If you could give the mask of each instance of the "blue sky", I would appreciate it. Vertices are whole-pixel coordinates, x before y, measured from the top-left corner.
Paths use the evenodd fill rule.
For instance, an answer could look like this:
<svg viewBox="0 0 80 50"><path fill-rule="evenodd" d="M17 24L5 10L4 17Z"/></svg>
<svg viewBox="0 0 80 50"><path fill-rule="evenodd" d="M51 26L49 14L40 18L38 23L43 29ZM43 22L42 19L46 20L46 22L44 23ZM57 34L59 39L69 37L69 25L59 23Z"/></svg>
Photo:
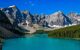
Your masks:
<svg viewBox="0 0 80 50"><path fill-rule="evenodd" d="M53 13L59 10L63 11L65 13L73 12L77 12L80 13L80 0L0 0L0 7L2 8L3 7L7 7L11 5L15 5L21 10L27 10L34 14L34 13L43 14L41 13L49 14Z"/></svg>

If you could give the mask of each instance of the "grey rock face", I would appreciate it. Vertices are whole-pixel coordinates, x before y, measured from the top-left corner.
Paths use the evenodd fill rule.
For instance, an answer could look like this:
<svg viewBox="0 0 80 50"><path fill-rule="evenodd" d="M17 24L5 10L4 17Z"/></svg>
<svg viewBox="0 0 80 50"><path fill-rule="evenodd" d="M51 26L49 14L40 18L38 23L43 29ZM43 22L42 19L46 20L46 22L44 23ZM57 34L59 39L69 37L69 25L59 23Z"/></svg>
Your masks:
<svg viewBox="0 0 80 50"><path fill-rule="evenodd" d="M24 11L22 12L23 18L23 22L27 21L29 23L28 26L31 26L31 28L34 20L34 19L32 14L28 11Z"/></svg>
<svg viewBox="0 0 80 50"><path fill-rule="evenodd" d="M67 15L71 20L73 25L74 24L80 24L80 14L72 12Z"/></svg>
<svg viewBox="0 0 80 50"><path fill-rule="evenodd" d="M40 18L40 20L39 25L44 27L48 27L48 24L46 20L47 16L44 14L42 14Z"/></svg>
<svg viewBox="0 0 80 50"><path fill-rule="evenodd" d="M2 33L1 32L0 37L7 38L13 37L11 38L16 37L18 37L17 34L11 32L14 32L15 28L14 30L15 26L13 26L11 22L4 12L0 10L0 30Z"/></svg>
<svg viewBox="0 0 80 50"><path fill-rule="evenodd" d="M64 16L63 12L59 11L58 12L54 12L56 13L50 15L47 19L48 24L52 26L55 25L61 26L71 24L71 22L69 18L65 15Z"/></svg>
<svg viewBox="0 0 80 50"><path fill-rule="evenodd" d="M31 13L27 11L23 11L22 13L25 21L26 20L31 24L29 25L33 24L37 24L41 26L47 25L44 23L46 23L45 18L47 16L43 15L40 15L36 14L32 15Z"/></svg>
<svg viewBox="0 0 80 50"><path fill-rule="evenodd" d="M10 21L12 25L13 24L15 26L17 26L18 23L22 22L22 15L20 11L17 7L13 5L14 6L10 6L7 8L3 8L2 10L6 15Z"/></svg>
<svg viewBox="0 0 80 50"><path fill-rule="evenodd" d="M37 15L39 14L34 14L34 23L40 25L38 26L46 27L47 25L47 21L45 20L47 16L45 14Z"/></svg>
<svg viewBox="0 0 80 50"><path fill-rule="evenodd" d="M32 23L32 17L34 17L30 14L31 13L27 11L23 11L22 13L23 15L23 20L27 20L28 22Z"/></svg>
<svg viewBox="0 0 80 50"><path fill-rule="evenodd" d="M18 29L14 29L17 28L19 29L20 27L17 25L22 22L23 22L23 17L21 13L17 7L15 6L9 6L11 7L1 9L0 12L0 18L1 16L0 21L0 26L1 26L13 32L14 32ZM18 30L18 32L19 32L19 31Z"/></svg>
<svg viewBox="0 0 80 50"><path fill-rule="evenodd" d="M12 25L10 21L6 15L5 14L5 13L0 10L0 26L4 27L8 29L12 29Z"/></svg>

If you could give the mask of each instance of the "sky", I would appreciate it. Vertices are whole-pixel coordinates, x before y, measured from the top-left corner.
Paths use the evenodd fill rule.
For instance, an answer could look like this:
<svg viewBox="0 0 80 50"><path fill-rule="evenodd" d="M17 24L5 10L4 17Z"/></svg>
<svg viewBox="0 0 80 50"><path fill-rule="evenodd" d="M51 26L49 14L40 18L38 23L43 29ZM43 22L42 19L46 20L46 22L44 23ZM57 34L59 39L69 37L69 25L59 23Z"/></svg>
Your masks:
<svg viewBox="0 0 80 50"><path fill-rule="evenodd" d="M26 10L27 10L34 14L36 13L39 14L44 14L42 13L47 14L51 14L57 11L61 11L67 14L67 13L72 12L76 12L80 13L80 0L0 0L0 8L4 8L12 5L16 5L21 11Z"/></svg>

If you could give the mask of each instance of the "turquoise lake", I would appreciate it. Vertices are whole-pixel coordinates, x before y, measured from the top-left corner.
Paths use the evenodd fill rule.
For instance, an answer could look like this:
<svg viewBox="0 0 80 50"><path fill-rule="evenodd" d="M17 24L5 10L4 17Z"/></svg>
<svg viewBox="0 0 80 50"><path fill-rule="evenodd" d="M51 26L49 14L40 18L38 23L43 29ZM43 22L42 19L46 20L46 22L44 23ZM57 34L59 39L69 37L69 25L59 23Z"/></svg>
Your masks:
<svg viewBox="0 0 80 50"><path fill-rule="evenodd" d="M74 40L67 40L63 39L51 38L48 37L47 34L36 34L34 35L28 35L24 37L20 38L10 39L6 39L3 45L3 46L2 50L80 50L80 41Z"/></svg>

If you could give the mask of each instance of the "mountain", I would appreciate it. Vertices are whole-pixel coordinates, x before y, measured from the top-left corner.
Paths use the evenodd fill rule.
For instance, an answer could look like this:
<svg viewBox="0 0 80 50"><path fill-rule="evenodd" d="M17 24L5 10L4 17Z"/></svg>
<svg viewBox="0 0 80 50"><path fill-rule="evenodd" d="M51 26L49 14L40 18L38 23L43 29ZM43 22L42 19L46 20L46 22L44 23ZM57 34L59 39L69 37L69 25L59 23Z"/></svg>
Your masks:
<svg viewBox="0 0 80 50"><path fill-rule="evenodd" d="M16 31L15 26L13 26L11 22L4 12L0 10L0 28L1 34L0 32L0 37L7 38L12 38L10 37L14 38L12 37L17 37L21 34L19 32L16 32L20 34L17 35L15 32L15 29Z"/></svg>
<svg viewBox="0 0 80 50"><path fill-rule="evenodd" d="M80 14L73 12L72 12L67 15L71 20L73 25L74 24L80 24Z"/></svg>
<svg viewBox="0 0 80 50"><path fill-rule="evenodd" d="M39 25L39 26L46 27L47 27L47 23L48 24L46 20L46 16L47 17L45 14L41 14L41 15L36 14L34 15L35 23Z"/></svg>
<svg viewBox="0 0 80 50"><path fill-rule="evenodd" d="M41 15L36 14L32 15L29 11L24 11L22 12L24 20L27 20L28 21L30 25L35 24L37 24L41 26L46 26L46 20L45 22L46 15L43 14Z"/></svg>
<svg viewBox="0 0 80 50"><path fill-rule="evenodd" d="M64 27L69 26L80 24L80 15L76 13L70 13L67 15L65 15L62 11L58 11L49 15L43 14L32 14L28 11L27 10L23 11L20 11L15 5L11 5L13 6L9 6L8 8L0 8L0 26L1 26L7 29L12 30L16 30L12 32L15 32L17 30L19 32L30 32L30 31L34 32L38 29L36 28L60 28Z"/></svg>
<svg viewBox="0 0 80 50"><path fill-rule="evenodd" d="M24 22L23 20L24 20L21 12L20 12L20 10L14 5L13 6L9 6L8 8L2 8L2 9L0 9L0 14L2 15L0 17L2 18L0 20L1 23L0 23L2 27L6 28L7 29L11 30L13 32L17 31L17 32L21 32L20 30L22 30L22 31L26 29L22 29L22 27L19 26L20 23ZM5 21L5 22L2 22L2 21ZM6 24L6 23L8 23ZM5 20L6 20L6 21ZM27 30L26 30L27 31Z"/></svg>
<svg viewBox="0 0 80 50"><path fill-rule="evenodd" d="M11 6L7 7L9 8L3 8L2 10L6 15L10 21L12 25L13 24L15 26L17 26L18 23L22 22L22 15L19 9L14 5Z"/></svg>
<svg viewBox="0 0 80 50"><path fill-rule="evenodd" d="M22 14L24 19L22 20L26 20L31 23L33 22L33 15L28 11L23 11Z"/></svg>
<svg viewBox="0 0 80 50"><path fill-rule="evenodd" d="M48 26L51 27L61 27L62 26L71 24L71 20L70 20L68 16L67 18L67 16L62 13L64 12L59 11L57 12L56 12L50 15L49 16L46 21L48 22Z"/></svg>
<svg viewBox="0 0 80 50"><path fill-rule="evenodd" d="M12 29L12 25L9 19L5 14L5 13L0 10L0 26L4 27L8 29Z"/></svg>

